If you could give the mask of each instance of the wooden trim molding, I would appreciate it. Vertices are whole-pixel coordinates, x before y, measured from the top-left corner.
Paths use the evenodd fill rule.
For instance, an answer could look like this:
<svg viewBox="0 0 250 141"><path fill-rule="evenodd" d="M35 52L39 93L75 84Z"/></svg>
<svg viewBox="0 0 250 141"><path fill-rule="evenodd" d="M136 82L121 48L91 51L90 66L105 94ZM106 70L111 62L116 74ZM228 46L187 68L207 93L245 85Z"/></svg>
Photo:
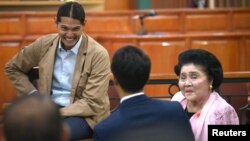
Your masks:
<svg viewBox="0 0 250 141"><path fill-rule="evenodd" d="M15 7L22 6L46 6L53 5L58 6L65 2L63 1L9 1L5 0L7 1L0 1L0 6L17 6ZM104 4L104 0L80 0L79 3L85 5L93 5Z"/></svg>
<svg viewBox="0 0 250 141"><path fill-rule="evenodd" d="M0 12L3 11L56 11L57 9L64 1L9 1L5 0L7 1L0 1ZM85 10L100 11L104 10L104 0L80 0L79 3L84 6Z"/></svg>

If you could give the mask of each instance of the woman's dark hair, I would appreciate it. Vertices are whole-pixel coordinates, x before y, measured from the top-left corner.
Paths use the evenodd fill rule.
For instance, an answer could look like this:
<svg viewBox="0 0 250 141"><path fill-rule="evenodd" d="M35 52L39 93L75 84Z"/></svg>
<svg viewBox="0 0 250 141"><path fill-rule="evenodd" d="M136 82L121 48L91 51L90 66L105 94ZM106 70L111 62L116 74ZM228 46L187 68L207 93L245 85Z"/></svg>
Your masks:
<svg viewBox="0 0 250 141"><path fill-rule="evenodd" d="M212 85L213 86L212 90L218 89L223 80L223 70L220 61L211 53L205 50L201 49L191 49L186 51L185 51L180 54L179 55L178 59L178 63L174 68L174 70L177 76L181 75L180 74L181 68L184 66L182 65L191 64L197 65L202 67L208 78L208 80L213 82Z"/></svg>
<svg viewBox="0 0 250 141"><path fill-rule="evenodd" d="M61 17L68 17L79 20L83 26L85 19L85 12L83 8L80 3L74 2L67 2L65 3L59 7L57 14L57 16L56 23L61 22Z"/></svg>

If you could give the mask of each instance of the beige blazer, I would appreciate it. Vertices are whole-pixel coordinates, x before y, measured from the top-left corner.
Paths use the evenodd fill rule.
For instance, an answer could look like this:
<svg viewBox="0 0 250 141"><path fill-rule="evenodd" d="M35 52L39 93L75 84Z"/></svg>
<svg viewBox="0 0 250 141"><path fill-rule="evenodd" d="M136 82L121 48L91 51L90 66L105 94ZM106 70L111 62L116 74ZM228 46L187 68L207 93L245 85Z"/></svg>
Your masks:
<svg viewBox="0 0 250 141"><path fill-rule="evenodd" d="M92 128L98 123L105 118L110 114L109 100L107 92L108 90L110 75L110 62L108 53L106 49L99 44L93 39L87 35L83 33L83 39L77 57L74 73L70 101L70 105L66 107L61 109L62 116L80 116L85 117L86 120ZM59 39L58 34L49 34L51 35L46 35L38 39L34 42L27 46L21 49L19 53L12 58L5 66L5 72L6 74L12 82L17 91L18 96L22 95L27 94L35 88L33 84L29 80L26 74L34 67L39 66L39 88L40 93L51 95L52 77L56 50Z"/></svg>

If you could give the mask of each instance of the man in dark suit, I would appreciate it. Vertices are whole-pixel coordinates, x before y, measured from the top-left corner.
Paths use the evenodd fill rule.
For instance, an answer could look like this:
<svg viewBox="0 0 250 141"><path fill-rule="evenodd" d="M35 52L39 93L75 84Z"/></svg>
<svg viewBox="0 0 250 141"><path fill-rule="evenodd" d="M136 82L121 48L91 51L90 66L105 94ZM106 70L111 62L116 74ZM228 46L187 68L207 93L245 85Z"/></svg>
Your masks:
<svg viewBox="0 0 250 141"><path fill-rule="evenodd" d="M190 124L187 116L180 104L176 102L164 101L151 99L144 94L143 91L144 85L148 82L151 67L151 63L149 58L143 51L136 47L132 46L126 46L119 49L114 55L112 60L111 69L114 76L114 85L121 99L119 107L106 119L97 125L94 129L94 141L194 141L194 138Z"/></svg>

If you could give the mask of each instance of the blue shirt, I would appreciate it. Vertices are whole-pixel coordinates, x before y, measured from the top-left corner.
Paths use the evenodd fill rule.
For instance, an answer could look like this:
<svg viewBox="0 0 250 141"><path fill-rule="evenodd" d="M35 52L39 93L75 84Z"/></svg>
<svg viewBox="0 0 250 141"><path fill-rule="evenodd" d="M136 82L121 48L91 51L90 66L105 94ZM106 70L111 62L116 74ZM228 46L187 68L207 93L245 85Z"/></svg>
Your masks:
<svg viewBox="0 0 250 141"><path fill-rule="evenodd" d="M62 48L61 41L59 41L58 48L57 48L55 61L54 68L52 86L52 99L53 99L55 103L59 104L61 106L68 106L70 103L70 95L72 86L72 82L73 78L75 65L76 61L77 54L82 40L82 35L79 40L73 48L69 50L65 50Z"/></svg>

